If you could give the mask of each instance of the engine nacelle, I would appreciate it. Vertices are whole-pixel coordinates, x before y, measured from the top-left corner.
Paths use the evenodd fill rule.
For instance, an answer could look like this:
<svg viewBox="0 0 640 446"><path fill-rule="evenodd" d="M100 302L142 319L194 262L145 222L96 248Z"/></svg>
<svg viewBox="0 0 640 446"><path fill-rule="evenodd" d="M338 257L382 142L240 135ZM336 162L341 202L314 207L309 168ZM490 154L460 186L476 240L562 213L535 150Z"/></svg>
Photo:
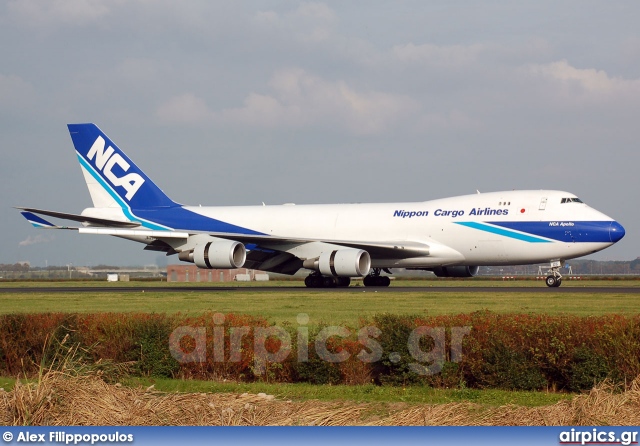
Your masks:
<svg viewBox="0 0 640 446"><path fill-rule="evenodd" d="M192 261L200 268L213 269L213 268L226 269L240 268L244 265L246 258L246 248L242 243L235 241L225 240L214 241L196 245L194 249Z"/></svg>
<svg viewBox="0 0 640 446"><path fill-rule="evenodd" d="M355 249L341 249L322 253L318 260L318 269L321 274L329 276L347 277L366 276L369 272L371 264L370 254L367 251Z"/></svg>
<svg viewBox="0 0 640 446"><path fill-rule="evenodd" d="M438 277L473 277L477 275L479 271L479 266L445 266L429 269Z"/></svg>

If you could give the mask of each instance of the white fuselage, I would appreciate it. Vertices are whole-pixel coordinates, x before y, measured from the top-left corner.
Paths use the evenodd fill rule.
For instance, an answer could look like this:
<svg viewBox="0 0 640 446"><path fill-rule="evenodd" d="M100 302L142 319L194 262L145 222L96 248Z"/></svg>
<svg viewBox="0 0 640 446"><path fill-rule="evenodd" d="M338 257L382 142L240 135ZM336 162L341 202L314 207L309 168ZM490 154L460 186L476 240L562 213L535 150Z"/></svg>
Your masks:
<svg viewBox="0 0 640 446"><path fill-rule="evenodd" d="M436 265L500 265L534 263L578 257L604 249L615 242L606 237L613 219L581 202L560 202L576 196L566 192L541 190L537 191L512 191L476 194L422 202L405 203L210 207L197 207L185 206L189 211L258 232L268 236L319 240L384 242L403 241L424 243L430 247L429 256L398 259L372 258L372 267L428 267ZM328 247L326 243L294 245L286 250L302 258L313 258ZM539 232L532 234L524 229L530 226ZM603 232L597 237L595 231ZM582 226L589 221L591 226ZM504 223L509 227L498 226Z"/></svg>

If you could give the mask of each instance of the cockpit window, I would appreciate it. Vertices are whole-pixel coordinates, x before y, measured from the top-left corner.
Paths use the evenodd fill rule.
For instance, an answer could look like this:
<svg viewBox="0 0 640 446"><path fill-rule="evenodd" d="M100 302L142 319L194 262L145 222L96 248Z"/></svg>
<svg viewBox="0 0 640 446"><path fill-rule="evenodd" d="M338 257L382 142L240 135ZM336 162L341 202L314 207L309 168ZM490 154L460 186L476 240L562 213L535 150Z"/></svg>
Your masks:
<svg viewBox="0 0 640 446"><path fill-rule="evenodd" d="M562 198L561 203L563 203L561 204L574 202L579 203L584 203L579 198L573 197L575 198Z"/></svg>

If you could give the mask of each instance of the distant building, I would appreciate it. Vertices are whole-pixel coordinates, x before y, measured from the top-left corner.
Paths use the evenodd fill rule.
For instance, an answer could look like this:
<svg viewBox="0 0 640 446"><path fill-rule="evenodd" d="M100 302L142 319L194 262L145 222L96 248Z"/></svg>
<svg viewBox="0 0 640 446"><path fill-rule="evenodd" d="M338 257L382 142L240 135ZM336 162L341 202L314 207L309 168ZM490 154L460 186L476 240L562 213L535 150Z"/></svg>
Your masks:
<svg viewBox="0 0 640 446"><path fill-rule="evenodd" d="M267 275L259 271L244 268L234 269L201 269L194 265L175 264L177 265L167 265L167 282L223 282L265 280L269 280Z"/></svg>
<svg viewBox="0 0 640 446"><path fill-rule="evenodd" d="M119 282L117 281L124 282L129 282L130 278L129 274L119 274L109 273L111 274L107 274L107 281L110 282Z"/></svg>

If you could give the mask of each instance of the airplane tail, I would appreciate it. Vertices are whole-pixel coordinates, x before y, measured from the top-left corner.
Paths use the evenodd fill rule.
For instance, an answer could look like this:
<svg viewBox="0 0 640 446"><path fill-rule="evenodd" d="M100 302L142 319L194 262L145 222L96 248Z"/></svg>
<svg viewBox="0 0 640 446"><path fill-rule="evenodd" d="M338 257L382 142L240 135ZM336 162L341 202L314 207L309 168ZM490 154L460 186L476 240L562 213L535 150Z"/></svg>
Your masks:
<svg viewBox="0 0 640 446"><path fill-rule="evenodd" d="M68 124L69 131L95 208L119 208L123 210L147 210L177 206L161 189L152 182L148 176L131 161L123 151L119 148L95 125L91 123Z"/></svg>

